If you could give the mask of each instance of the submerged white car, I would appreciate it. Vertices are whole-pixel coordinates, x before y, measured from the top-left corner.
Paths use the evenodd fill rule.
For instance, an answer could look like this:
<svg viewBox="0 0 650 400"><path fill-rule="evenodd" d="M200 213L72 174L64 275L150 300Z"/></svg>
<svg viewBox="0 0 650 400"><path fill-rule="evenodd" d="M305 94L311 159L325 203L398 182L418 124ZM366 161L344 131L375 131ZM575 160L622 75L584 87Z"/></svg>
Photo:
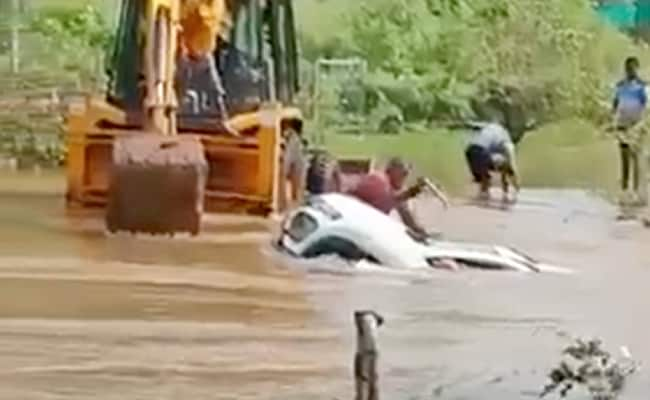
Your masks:
<svg viewBox="0 0 650 400"><path fill-rule="evenodd" d="M280 236L275 239L275 244L280 250L299 258L314 258L329 255L336 255L347 260L356 261L365 260L384 266L394 268L435 268L452 264L463 268L472 268L490 270L507 270L525 272L547 272L570 273L569 270L545 264L508 247L475 244L428 239L427 241L416 240L401 222L352 197L336 193L331 193L310 197L305 203L287 215L283 221Z"/></svg>

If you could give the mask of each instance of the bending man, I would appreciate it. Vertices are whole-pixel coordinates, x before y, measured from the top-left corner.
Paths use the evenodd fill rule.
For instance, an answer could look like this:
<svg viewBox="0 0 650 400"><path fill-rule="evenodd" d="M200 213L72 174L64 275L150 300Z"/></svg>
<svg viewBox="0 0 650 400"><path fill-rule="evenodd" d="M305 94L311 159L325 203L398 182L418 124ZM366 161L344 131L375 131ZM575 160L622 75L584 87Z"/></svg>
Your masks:
<svg viewBox="0 0 650 400"><path fill-rule="evenodd" d="M519 184L515 156L515 149L514 144L507 130L497 122L495 121L484 126L476 133L471 137L465 152L467 162L474 180L479 186L479 197L485 199L489 198L489 191L491 184L491 173L496 172L500 174L504 201L508 200L509 187L511 183L517 192L519 189Z"/></svg>

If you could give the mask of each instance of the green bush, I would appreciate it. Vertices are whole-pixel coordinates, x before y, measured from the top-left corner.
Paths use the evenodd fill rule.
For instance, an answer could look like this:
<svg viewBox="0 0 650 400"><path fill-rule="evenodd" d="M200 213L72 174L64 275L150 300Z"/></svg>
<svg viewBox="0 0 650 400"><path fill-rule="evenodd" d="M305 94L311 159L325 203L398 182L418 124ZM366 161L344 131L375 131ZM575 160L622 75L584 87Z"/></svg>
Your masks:
<svg viewBox="0 0 650 400"><path fill-rule="evenodd" d="M339 57L357 55L367 59L371 71L367 81L371 97L374 90L382 92L390 102L399 106L407 120L437 120L457 117L476 113L476 102L495 89L517 95L507 98L518 103L539 120L575 117L599 121L607 110L613 81L619 77L623 58L636 54L645 66L650 61L647 50L600 20L588 0L371 0L346 10L347 24L335 30L335 35L312 40L316 33L305 33L302 38L303 53L310 57L335 55ZM333 43L344 43L332 51Z"/></svg>
<svg viewBox="0 0 650 400"><path fill-rule="evenodd" d="M113 37L113 32L107 20L97 7L88 5L71 8L62 8L56 7L40 9L31 15L29 26L31 31L39 35L39 40L44 41L57 50L57 54L50 59L50 68L63 72L70 71L78 74L83 81L91 82L97 79L101 69L101 63L103 58L111 48Z"/></svg>

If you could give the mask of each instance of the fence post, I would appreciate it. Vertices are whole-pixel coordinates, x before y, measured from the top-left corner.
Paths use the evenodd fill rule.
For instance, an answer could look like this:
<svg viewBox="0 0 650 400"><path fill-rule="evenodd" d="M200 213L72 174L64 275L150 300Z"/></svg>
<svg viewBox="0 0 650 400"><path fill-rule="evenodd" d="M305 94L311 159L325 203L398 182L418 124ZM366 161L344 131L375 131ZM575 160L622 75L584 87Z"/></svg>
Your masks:
<svg viewBox="0 0 650 400"><path fill-rule="evenodd" d="M378 327L382 325L384 321L383 317L375 312L368 310L354 312L354 318L357 334L357 346L354 360L355 396L355 400L379 400L379 393L377 367L377 362L379 354L376 341Z"/></svg>

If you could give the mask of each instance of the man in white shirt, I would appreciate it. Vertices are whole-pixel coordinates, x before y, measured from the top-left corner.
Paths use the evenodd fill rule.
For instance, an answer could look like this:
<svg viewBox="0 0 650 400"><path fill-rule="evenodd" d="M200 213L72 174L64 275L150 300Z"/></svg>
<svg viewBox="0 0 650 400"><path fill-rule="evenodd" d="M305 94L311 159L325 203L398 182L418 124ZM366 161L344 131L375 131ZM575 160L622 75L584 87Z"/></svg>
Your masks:
<svg viewBox="0 0 650 400"><path fill-rule="evenodd" d="M514 144L508 132L500 123L494 121L483 126L471 136L465 151L466 159L474 180L480 187L479 197L486 199L489 198L489 189L491 185L491 172L500 173L504 200L508 199L510 183L518 192L519 186Z"/></svg>

